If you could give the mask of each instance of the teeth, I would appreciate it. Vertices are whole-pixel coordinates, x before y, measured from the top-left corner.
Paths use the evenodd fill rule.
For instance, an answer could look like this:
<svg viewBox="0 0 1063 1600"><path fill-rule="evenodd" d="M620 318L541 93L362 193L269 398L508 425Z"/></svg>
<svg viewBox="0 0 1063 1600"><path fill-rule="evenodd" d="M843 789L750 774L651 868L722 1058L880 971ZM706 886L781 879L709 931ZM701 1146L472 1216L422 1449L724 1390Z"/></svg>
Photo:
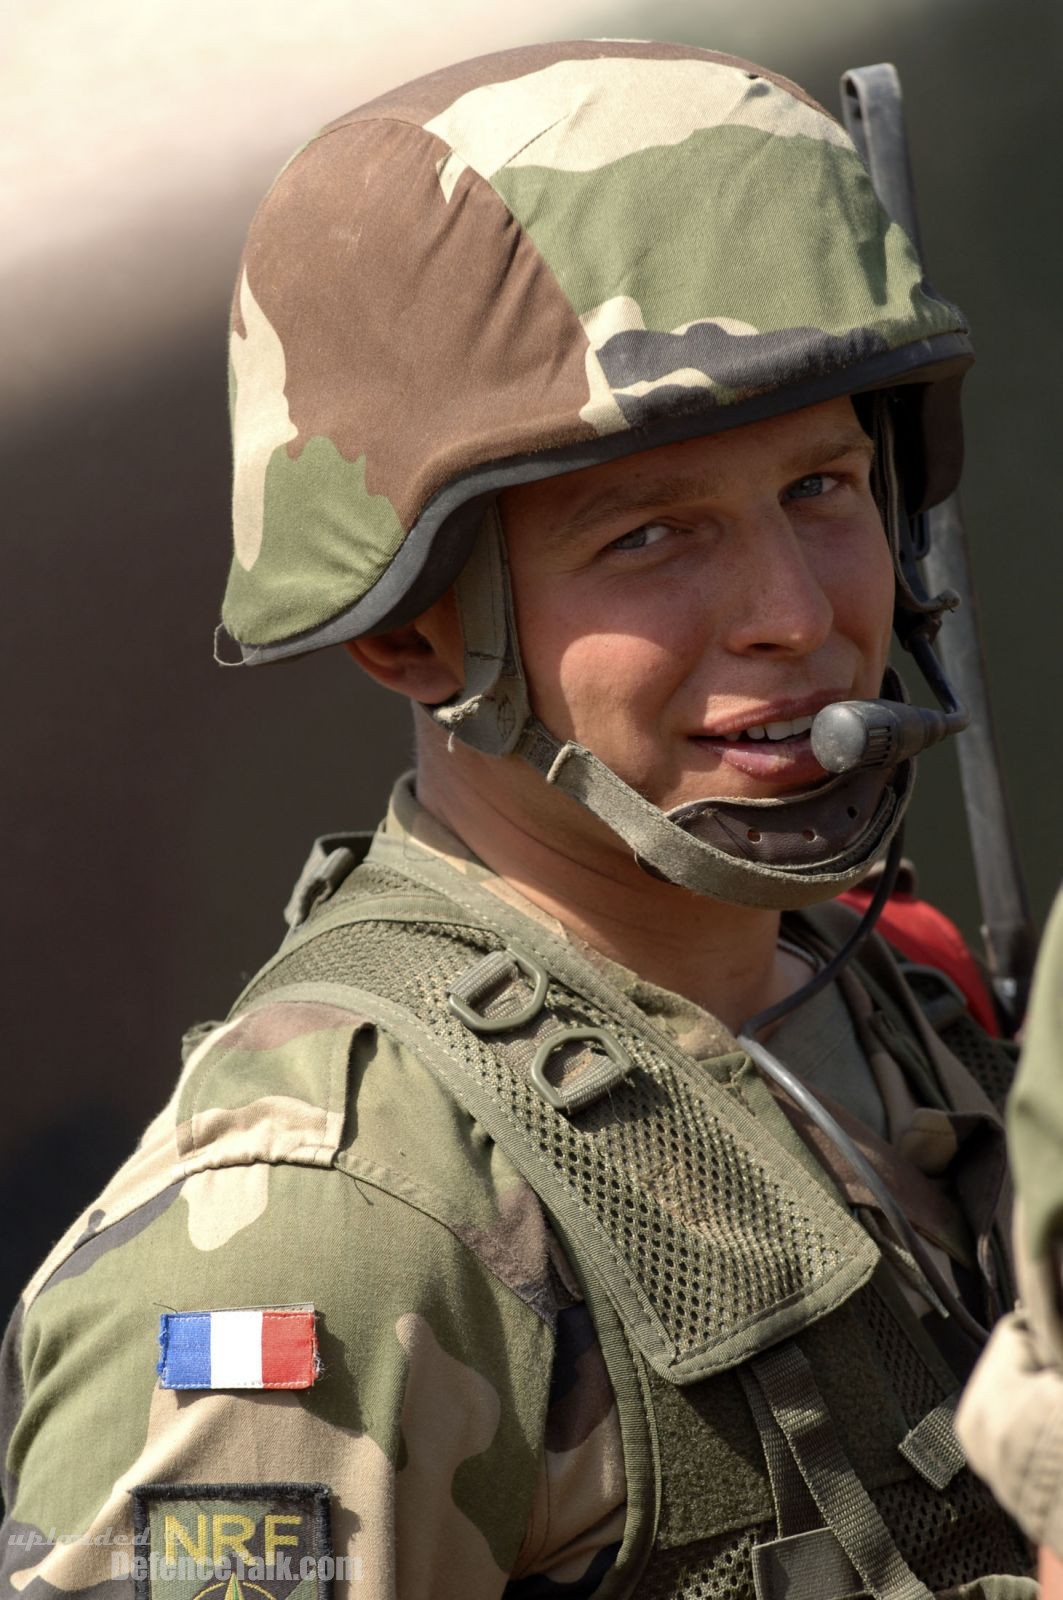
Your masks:
<svg viewBox="0 0 1063 1600"><path fill-rule="evenodd" d="M798 736L808 732L812 725L813 717L806 716L788 721L775 721L764 724L751 725L745 729L726 733L722 736L729 742L734 742L743 737L756 741L766 739L776 741Z"/></svg>
<svg viewBox="0 0 1063 1600"><path fill-rule="evenodd" d="M789 721L782 721L770 722L764 726L768 739L778 740L796 736L805 732L811 727L812 717L805 717Z"/></svg>

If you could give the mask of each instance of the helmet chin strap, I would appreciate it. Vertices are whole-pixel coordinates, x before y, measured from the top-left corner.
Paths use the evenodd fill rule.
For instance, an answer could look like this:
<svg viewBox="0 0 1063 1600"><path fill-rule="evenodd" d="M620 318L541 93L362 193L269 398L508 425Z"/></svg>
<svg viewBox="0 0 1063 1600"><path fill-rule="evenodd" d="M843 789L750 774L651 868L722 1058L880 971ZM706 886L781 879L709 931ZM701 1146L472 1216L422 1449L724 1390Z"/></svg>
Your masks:
<svg viewBox="0 0 1063 1600"><path fill-rule="evenodd" d="M838 778L796 797L739 802L706 799L665 812L648 801L587 749L572 741L562 744L531 718L516 750L550 783L592 811L631 847L642 866L656 876L708 896L741 905L769 909L795 909L831 897L859 881L892 838L900 822L912 777L910 762L897 775L881 773ZM827 809L845 818L846 836L831 838L822 821ZM809 827L807 818L816 815L819 826Z"/></svg>
<svg viewBox="0 0 1063 1600"><path fill-rule="evenodd" d="M941 713L906 705L901 681L888 669L880 700L844 702L821 710L812 726L813 751L833 776L802 794L748 801L709 797L664 813L578 742L557 740L532 714L516 633L504 538L496 504L490 505L473 552L455 586L465 646L465 687L451 702L432 708L433 718L454 738L487 755L519 755L548 782L587 808L627 843L647 872L693 891L737 905L777 910L798 908L831 898L860 881L893 841L909 802L914 778L913 755L963 724L965 714L951 696L929 644L950 596L929 599L913 586L914 564L908 560L907 523L896 472L887 395L874 395L874 426L878 448L877 493L898 577L898 608L905 618L904 643L916 636L926 648L914 652L944 708Z"/></svg>

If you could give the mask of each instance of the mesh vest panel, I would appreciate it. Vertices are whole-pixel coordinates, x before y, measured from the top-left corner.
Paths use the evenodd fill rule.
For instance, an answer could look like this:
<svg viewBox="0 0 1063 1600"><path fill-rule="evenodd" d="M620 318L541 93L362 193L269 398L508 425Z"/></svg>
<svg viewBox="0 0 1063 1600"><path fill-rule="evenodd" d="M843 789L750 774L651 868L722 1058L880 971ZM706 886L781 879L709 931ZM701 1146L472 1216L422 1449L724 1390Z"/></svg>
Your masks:
<svg viewBox="0 0 1063 1600"><path fill-rule="evenodd" d="M348 983L396 1002L423 1019L490 1084L545 1159L564 1172L599 1225L628 1243L633 1263L654 1296L663 1322L679 1340L695 1341L703 1330L719 1332L769 1295L782 1295L829 1264L830 1240L795 1234L769 1167L760 1166L662 1069L649 1042L600 1007L551 980L546 1005L561 1024L613 1027L640 1069L573 1122L548 1108L490 1042L474 1036L445 1009L447 983L505 940L490 928L448 927L446 901L441 899L439 923L402 924L379 919L313 933L313 918L300 942L254 982L244 998L258 1000L281 987L309 983ZM816 1374L840 1439L908 1565L936 1595L993 1573L1026 1574L1031 1554L1018 1532L970 1473L962 1470L942 1492L923 1481L896 1452L903 1435L945 1399L947 1390L873 1285L797 1337ZM661 1514L655 1545L633 1588L640 1600L755 1600L751 1551L776 1533L770 1489L757 1431L736 1376L728 1371L681 1387L646 1369L643 1373L662 1459ZM400 876L371 864L358 868L330 903L402 892L412 886ZM983 1087L1003 1073L996 1045L972 1045ZM625 1177L630 1164L659 1171L661 1180L650 1197ZM592 1151L587 1133L604 1136Z"/></svg>

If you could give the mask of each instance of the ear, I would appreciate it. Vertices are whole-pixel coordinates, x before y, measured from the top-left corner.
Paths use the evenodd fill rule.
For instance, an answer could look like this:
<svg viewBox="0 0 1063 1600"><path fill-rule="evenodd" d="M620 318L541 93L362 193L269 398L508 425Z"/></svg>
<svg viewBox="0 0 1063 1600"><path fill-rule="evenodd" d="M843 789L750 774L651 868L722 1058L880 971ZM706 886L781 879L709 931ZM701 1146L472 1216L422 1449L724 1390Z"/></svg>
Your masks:
<svg viewBox="0 0 1063 1600"><path fill-rule="evenodd" d="M384 633L365 636L345 642L345 648L362 669L378 683L415 701L428 705L439 704L451 698L461 687L462 681L437 651L437 646L413 623Z"/></svg>

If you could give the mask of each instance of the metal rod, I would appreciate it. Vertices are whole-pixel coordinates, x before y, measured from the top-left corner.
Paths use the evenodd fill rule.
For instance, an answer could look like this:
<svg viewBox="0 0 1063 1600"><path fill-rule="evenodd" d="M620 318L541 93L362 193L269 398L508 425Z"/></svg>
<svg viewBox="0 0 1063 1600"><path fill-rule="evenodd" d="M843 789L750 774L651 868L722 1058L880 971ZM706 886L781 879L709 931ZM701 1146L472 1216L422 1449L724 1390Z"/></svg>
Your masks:
<svg viewBox="0 0 1063 1600"><path fill-rule="evenodd" d="M944 670L972 718L957 746L964 805L983 920L982 933L991 980L1000 1011L1012 1034L1019 1028L1025 1011L1037 942L1029 907L992 719L967 542L958 494L926 513L930 540L923 562L930 593L950 588L959 596L960 606L942 628L936 644ZM922 256L900 81L893 64L882 63L849 71L841 77L842 116L886 212L904 229Z"/></svg>

